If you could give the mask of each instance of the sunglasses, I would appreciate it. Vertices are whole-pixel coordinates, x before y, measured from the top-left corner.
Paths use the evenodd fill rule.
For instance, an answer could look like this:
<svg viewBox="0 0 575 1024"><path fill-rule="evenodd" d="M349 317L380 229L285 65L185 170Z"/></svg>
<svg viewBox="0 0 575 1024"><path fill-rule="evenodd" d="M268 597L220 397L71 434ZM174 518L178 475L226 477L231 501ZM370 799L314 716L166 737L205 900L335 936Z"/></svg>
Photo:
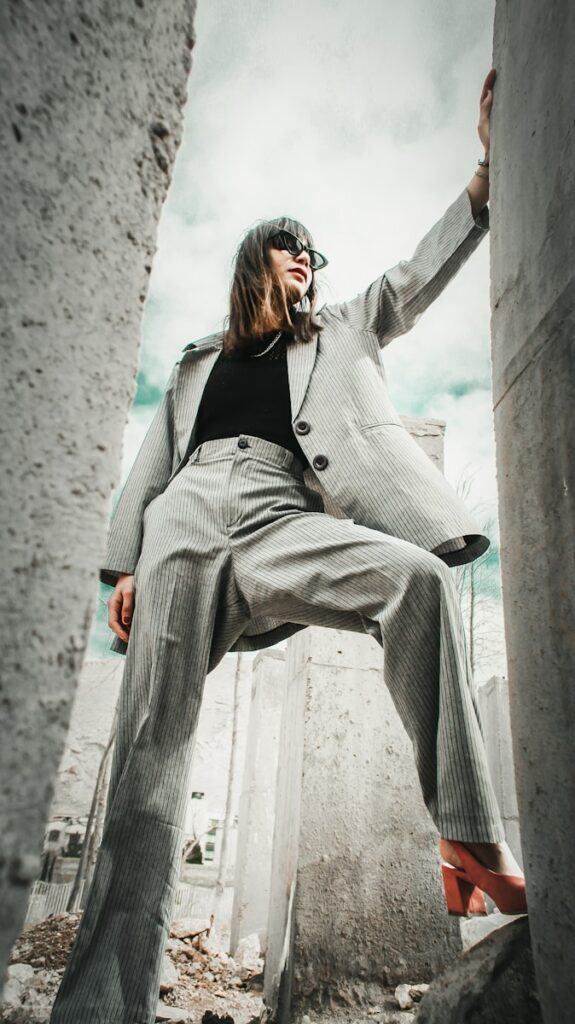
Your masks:
<svg viewBox="0 0 575 1024"><path fill-rule="evenodd" d="M296 256L300 255L304 250L309 253L311 270L316 271L324 267L328 264L327 258L317 251L305 245L294 234L282 228L267 238L275 248L288 251L291 255Z"/></svg>

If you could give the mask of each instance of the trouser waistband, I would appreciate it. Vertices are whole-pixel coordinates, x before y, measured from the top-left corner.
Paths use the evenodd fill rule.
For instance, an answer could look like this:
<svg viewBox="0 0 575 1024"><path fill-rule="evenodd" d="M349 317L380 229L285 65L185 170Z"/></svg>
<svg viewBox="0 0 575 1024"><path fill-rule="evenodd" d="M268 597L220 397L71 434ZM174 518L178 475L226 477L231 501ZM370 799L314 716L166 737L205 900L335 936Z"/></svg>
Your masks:
<svg viewBox="0 0 575 1024"><path fill-rule="evenodd" d="M195 448L188 461L203 463L225 458L232 458L238 455L248 456L275 465L303 478L304 467L302 462L288 449L262 438L246 434L241 434L234 437L213 439L203 442Z"/></svg>

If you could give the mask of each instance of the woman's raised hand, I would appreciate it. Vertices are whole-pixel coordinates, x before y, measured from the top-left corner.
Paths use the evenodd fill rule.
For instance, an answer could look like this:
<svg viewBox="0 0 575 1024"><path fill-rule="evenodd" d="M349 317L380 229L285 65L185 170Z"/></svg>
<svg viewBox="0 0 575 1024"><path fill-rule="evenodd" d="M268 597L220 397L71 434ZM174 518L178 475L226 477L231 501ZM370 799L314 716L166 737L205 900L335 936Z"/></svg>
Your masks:
<svg viewBox="0 0 575 1024"><path fill-rule="evenodd" d="M108 625L113 632L125 642L129 641L129 634L134 608L135 595L133 575L121 574L118 578L114 591L107 603L108 607Z"/></svg>
<svg viewBox="0 0 575 1024"><path fill-rule="evenodd" d="M490 141L490 118L493 99L493 87L496 76L496 71L493 67L489 72L484 81L480 98L480 112L478 126L478 132L480 140L485 149L485 153L489 155Z"/></svg>

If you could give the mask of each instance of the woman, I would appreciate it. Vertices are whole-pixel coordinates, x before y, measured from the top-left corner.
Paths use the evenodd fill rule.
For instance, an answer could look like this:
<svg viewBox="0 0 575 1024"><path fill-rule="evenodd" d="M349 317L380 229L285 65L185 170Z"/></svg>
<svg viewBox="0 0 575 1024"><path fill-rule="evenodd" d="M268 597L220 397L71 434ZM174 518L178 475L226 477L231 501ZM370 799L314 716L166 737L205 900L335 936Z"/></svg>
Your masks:
<svg viewBox="0 0 575 1024"><path fill-rule="evenodd" d="M52 1024L153 1022L160 967L177 884L194 735L205 676L227 651L261 648L311 623L372 633L385 648L385 679L412 742L425 803L438 829L447 907L451 913L486 913L482 890L491 894L503 913L526 911L523 876L507 845L486 763L456 590L448 567L478 558L489 543L454 491L406 432L387 392L378 351L391 339L408 330L487 234L489 123L495 72L491 70L482 88L478 132L486 153L470 183L420 242L412 259L398 264L350 302L316 308L315 274L327 263L303 225L285 218L259 224L245 236L236 257L227 330L184 349L115 511L102 579L115 587L108 608L115 649L127 652L104 832L88 903L52 1015Z"/></svg>

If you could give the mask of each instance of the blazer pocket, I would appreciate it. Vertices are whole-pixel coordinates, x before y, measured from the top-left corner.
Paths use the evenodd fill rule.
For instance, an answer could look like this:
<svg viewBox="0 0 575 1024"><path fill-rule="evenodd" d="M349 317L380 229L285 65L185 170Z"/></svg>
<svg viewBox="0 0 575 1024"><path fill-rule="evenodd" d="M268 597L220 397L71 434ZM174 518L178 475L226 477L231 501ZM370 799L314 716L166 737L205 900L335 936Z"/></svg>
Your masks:
<svg viewBox="0 0 575 1024"><path fill-rule="evenodd" d="M390 419L382 421L380 421L360 426L360 432L367 433L391 426L396 426L403 427L401 421Z"/></svg>

